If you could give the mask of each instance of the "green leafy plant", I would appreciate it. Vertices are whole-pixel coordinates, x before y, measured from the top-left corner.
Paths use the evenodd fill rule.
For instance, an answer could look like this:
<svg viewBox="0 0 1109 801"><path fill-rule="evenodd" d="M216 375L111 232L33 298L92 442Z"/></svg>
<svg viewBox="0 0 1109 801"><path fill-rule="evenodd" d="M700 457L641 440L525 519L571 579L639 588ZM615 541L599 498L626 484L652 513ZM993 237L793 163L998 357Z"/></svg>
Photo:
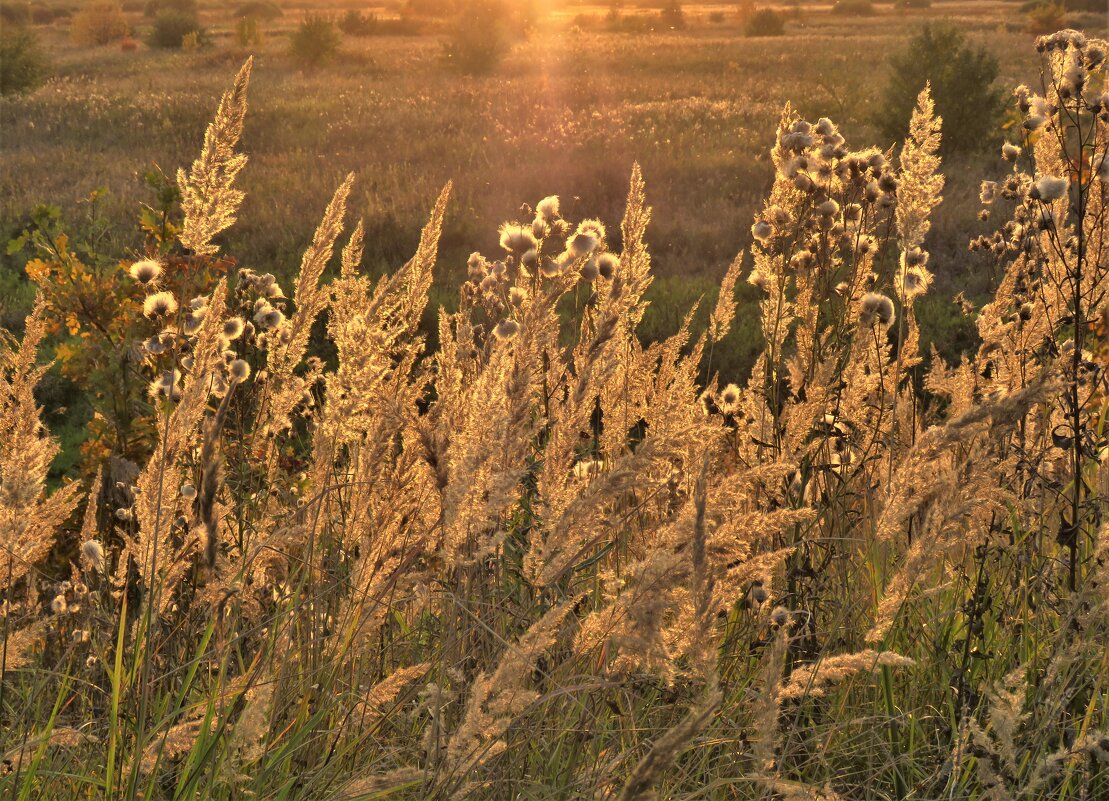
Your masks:
<svg viewBox="0 0 1109 801"><path fill-rule="evenodd" d="M177 9L166 9L158 12L154 19L148 41L151 46L162 49L179 49L183 47L186 37L195 34L199 40L203 34L197 14L185 10Z"/></svg>
<svg viewBox="0 0 1109 801"><path fill-rule="evenodd" d="M32 91L40 85L48 73L48 62L37 36L31 31L22 27L5 26L0 33L0 94L7 95Z"/></svg>
<svg viewBox="0 0 1109 801"><path fill-rule="evenodd" d="M332 20L327 16L311 13L306 15L290 38L290 55L295 63L303 70L312 70L320 68L335 58L339 52L341 41L341 35Z"/></svg>
<svg viewBox="0 0 1109 801"><path fill-rule="evenodd" d="M508 53L512 45L507 26L507 7L504 0L473 0L456 18L450 38L444 45L444 57L448 64L465 73L472 74L483 74L493 72Z"/></svg>
<svg viewBox="0 0 1109 801"><path fill-rule="evenodd" d="M744 26L744 34L749 37L760 37L779 36L784 32L785 22L783 16L772 9L760 9L752 14Z"/></svg>
<svg viewBox="0 0 1109 801"><path fill-rule="evenodd" d="M85 46L104 45L121 40L129 34L130 28L119 4L110 0L92 0L84 5L72 19L71 32L75 41Z"/></svg>
<svg viewBox="0 0 1109 801"><path fill-rule="evenodd" d="M926 83L930 83L938 114L945 121L944 154L980 150L997 142L999 123L1003 108L1003 93L994 85L999 73L998 61L987 49L969 44L963 34L951 24L924 24L904 50L890 57L890 77L874 120L881 134L889 140L902 140L906 134L915 98Z"/></svg>

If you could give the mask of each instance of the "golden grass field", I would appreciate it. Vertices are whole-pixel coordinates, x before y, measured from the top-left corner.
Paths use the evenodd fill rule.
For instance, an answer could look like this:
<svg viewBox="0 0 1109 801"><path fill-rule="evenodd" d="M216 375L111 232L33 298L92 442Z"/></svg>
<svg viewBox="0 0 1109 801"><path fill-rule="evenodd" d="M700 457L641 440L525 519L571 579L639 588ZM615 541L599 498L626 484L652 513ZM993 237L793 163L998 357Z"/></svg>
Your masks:
<svg viewBox="0 0 1109 801"><path fill-rule="evenodd" d="M826 5L783 6L784 35L749 37L736 4L684 3L684 28L650 30L663 4L621 8L629 32L614 31L607 6L565 3L548 10L488 74L464 74L443 59L467 17L419 18L417 33L344 37L332 62L302 70L290 49L306 11L340 17L354 7L393 20L400 6L288 5L251 45L238 44L232 8L202 2L203 39L170 51L148 46L142 4L121 7L133 37L94 48L73 38L71 16L30 26L51 67L40 86L0 98L0 472L0 801L494 799L785 801L1098 801L1109 796L1109 91L1104 18L1071 12L1073 28L1037 38L1014 3L963 1L845 16ZM890 62L927 22L944 19L997 56L1008 109L988 146L940 157L951 127L921 90L901 142L879 135Z"/></svg>

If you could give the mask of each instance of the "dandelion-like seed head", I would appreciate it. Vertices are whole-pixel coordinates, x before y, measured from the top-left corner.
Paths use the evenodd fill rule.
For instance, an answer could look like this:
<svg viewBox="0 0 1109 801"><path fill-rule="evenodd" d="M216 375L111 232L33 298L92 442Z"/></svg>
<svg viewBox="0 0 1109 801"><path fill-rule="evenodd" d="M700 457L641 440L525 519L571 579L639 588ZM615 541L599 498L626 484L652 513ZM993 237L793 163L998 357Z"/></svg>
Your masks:
<svg viewBox="0 0 1109 801"><path fill-rule="evenodd" d="M598 241L595 237L578 230L567 243L567 252L572 257L578 257L590 254L596 248Z"/></svg>
<svg viewBox="0 0 1109 801"><path fill-rule="evenodd" d="M250 376L251 370L249 363L242 359L235 359L229 366L228 372L232 380L237 383L244 381Z"/></svg>
<svg viewBox="0 0 1109 801"><path fill-rule="evenodd" d="M206 309L202 309L192 311L184 315L182 330L187 334L191 335L198 332L204 320Z"/></svg>
<svg viewBox="0 0 1109 801"><path fill-rule="evenodd" d="M562 273L563 265L560 261L549 258L543 258L540 264L539 269L540 275L545 278L554 278Z"/></svg>
<svg viewBox="0 0 1109 801"><path fill-rule="evenodd" d="M194 486L190 483L181 484L180 491L180 495L184 500L191 501L195 499L197 495L197 492Z"/></svg>
<svg viewBox="0 0 1109 801"><path fill-rule="evenodd" d="M861 325L866 328L871 328L876 325L889 329L895 321L895 311L893 301L884 295L872 292L864 295L860 301L859 314L859 320Z"/></svg>
<svg viewBox="0 0 1109 801"><path fill-rule="evenodd" d="M544 221L549 222L558 218L560 214L560 201L558 196L548 196L539 201L536 207L536 212L538 216L543 218Z"/></svg>
<svg viewBox="0 0 1109 801"><path fill-rule="evenodd" d="M925 251L918 247L913 247L901 255L902 267L908 267L921 266L927 263L929 255L927 251Z"/></svg>
<svg viewBox="0 0 1109 801"><path fill-rule="evenodd" d="M141 284L146 285L156 282L162 272L162 267L160 263L153 259L142 259L132 264L128 271L132 278Z"/></svg>
<svg viewBox="0 0 1109 801"><path fill-rule="evenodd" d="M477 283L481 281L486 275L488 265L484 257L479 252L472 252L467 261L467 270L469 279Z"/></svg>
<svg viewBox="0 0 1109 801"><path fill-rule="evenodd" d="M597 258L597 265L599 275L606 280L611 280L619 267L620 261L616 255L609 252L601 253Z"/></svg>
<svg viewBox="0 0 1109 801"><path fill-rule="evenodd" d="M521 254L531 249L536 249L538 244L535 236L530 227L525 227L518 224L504 223L499 230L501 247L511 253Z"/></svg>
<svg viewBox="0 0 1109 801"><path fill-rule="evenodd" d="M494 335L498 340L505 341L511 340L517 336L520 330L520 325L515 321L510 319L506 319L501 321L495 326L493 331Z"/></svg>
<svg viewBox="0 0 1109 801"><path fill-rule="evenodd" d="M513 306L521 307L527 298L527 291L525 288L518 286L513 286L509 291L508 295L509 301Z"/></svg>
<svg viewBox="0 0 1109 801"><path fill-rule="evenodd" d="M796 270L803 271L811 268L815 264L816 259L813 253L807 249L803 249L798 251L791 257L790 262L791 267Z"/></svg>
<svg viewBox="0 0 1109 801"><path fill-rule="evenodd" d="M103 572L105 564L105 556L103 547L99 541L91 539L82 543L81 550L82 556L89 568L95 572Z"/></svg>
<svg viewBox="0 0 1109 801"><path fill-rule="evenodd" d="M738 408L741 396L740 388L735 383L730 383L723 388L719 394L718 399L718 405L721 411L725 414L733 414Z"/></svg>
<svg viewBox="0 0 1109 801"><path fill-rule="evenodd" d="M767 601L769 597L769 593L762 583L758 582L751 587L749 595L752 605L756 606L760 606Z"/></svg>
<svg viewBox="0 0 1109 801"><path fill-rule="evenodd" d="M840 207L836 200L828 199L817 206L817 212L824 217L833 217L838 214Z"/></svg>
<svg viewBox="0 0 1109 801"><path fill-rule="evenodd" d="M222 331L223 338L228 341L233 341L237 339L243 334L244 328L244 322L241 318L236 316L227 319L224 324Z"/></svg>
<svg viewBox="0 0 1109 801"><path fill-rule="evenodd" d="M254 321L264 328L271 330L280 327L285 320L285 317L282 311L266 303L258 310L254 316Z"/></svg>
<svg viewBox="0 0 1109 801"><path fill-rule="evenodd" d="M806 131L790 131L782 136L781 141L782 147L799 153L813 146L814 139L811 134Z"/></svg>
<svg viewBox="0 0 1109 801"><path fill-rule="evenodd" d="M68 605L64 595L62 594L58 594L51 600L51 611L57 615L65 614L68 610Z"/></svg>
<svg viewBox="0 0 1109 801"><path fill-rule="evenodd" d="M581 272L581 279L590 283L596 280L599 276L599 267L595 258L591 258L582 265Z"/></svg>
<svg viewBox="0 0 1109 801"><path fill-rule="evenodd" d="M148 393L151 398L156 399L162 397L168 398L171 400L178 400L180 396L179 379L180 381L180 372L175 369L163 371L161 375L150 383L148 387Z"/></svg>
<svg viewBox="0 0 1109 801"><path fill-rule="evenodd" d="M765 216L774 226L780 227L786 225L790 220L790 214L780 206L773 205L766 209Z"/></svg>
<svg viewBox="0 0 1109 801"><path fill-rule="evenodd" d="M753 269L747 280L749 284L764 292L768 291L770 287L769 277L763 272L757 269Z"/></svg>
<svg viewBox="0 0 1109 801"><path fill-rule="evenodd" d="M754 223L751 229L752 235L758 242L765 244L769 241L773 232L773 228L768 221L760 219Z"/></svg>
<svg viewBox="0 0 1109 801"><path fill-rule="evenodd" d="M898 285L899 294L904 302L910 302L923 295L928 291L932 281L932 275L922 266L912 266L898 274L895 279Z"/></svg>
<svg viewBox="0 0 1109 801"><path fill-rule="evenodd" d="M1069 187L1069 182L1065 177L1043 176L1033 184L1028 194L1032 199L1047 203L1053 202L1061 198L1066 194Z"/></svg>
<svg viewBox="0 0 1109 801"><path fill-rule="evenodd" d="M169 316L175 313L179 307L176 299L172 293L167 291L160 291L147 296L144 301L143 308L144 316L150 319Z"/></svg>

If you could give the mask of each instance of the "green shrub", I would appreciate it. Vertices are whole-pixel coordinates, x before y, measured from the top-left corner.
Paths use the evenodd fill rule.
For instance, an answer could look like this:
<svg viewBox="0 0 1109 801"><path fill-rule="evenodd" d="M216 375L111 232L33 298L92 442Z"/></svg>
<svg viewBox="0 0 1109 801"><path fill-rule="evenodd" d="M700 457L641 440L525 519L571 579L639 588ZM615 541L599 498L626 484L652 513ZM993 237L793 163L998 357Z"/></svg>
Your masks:
<svg viewBox="0 0 1109 801"><path fill-rule="evenodd" d="M784 19L781 14L771 9L763 9L757 11L750 17L745 26L745 35L749 37L756 37L779 36L784 32Z"/></svg>
<svg viewBox="0 0 1109 801"><path fill-rule="evenodd" d="M382 18L373 13L363 14L351 9L339 19L337 26L344 35L359 37L393 35L413 35L420 32L420 24L413 17L387 18Z"/></svg>
<svg viewBox="0 0 1109 801"><path fill-rule="evenodd" d="M110 0L92 0L83 6L73 18L71 26L71 34L77 43L86 46L105 45L122 39L129 34L130 29L119 4Z"/></svg>
<svg viewBox="0 0 1109 801"><path fill-rule="evenodd" d="M290 41L290 54L295 63L303 70L310 70L318 68L330 61L338 54L341 41L340 33L330 18L319 14L307 14L292 35Z"/></svg>
<svg viewBox="0 0 1109 801"><path fill-rule="evenodd" d="M507 28L507 7L504 0L475 0L457 18L450 38L444 47L444 56L447 62L466 74L482 74L494 71L512 47Z"/></svg>
<svg viewBox="0 0 1109 801"><path fill-rule="evenodd" d="M6 95L31 91L41 84L48 72L47 61L35 34L25 28L5 25L0 32L0 94Z"/></svg>
<svg viewBox="0 0 1109 801"><path fill-rule="evenodd" d="M926 24L903 51L890 58L891 76L874 122L884 137L900 141L905 136L916 99L926 82L930 82L937 112L943 118L943 139L942 152L946 155L962 151L971 151L993 144L997 139L999 122L1003 107L1003 94L993 85L999 73L998 61L988 50L968 45L963 34L950 24Z"/></svg>
<svg viewBox="0 0 1109 801"><path fill-rule="evenodd" d="M236 21L235 30L235 39L237 44L241 47L249 47L261 44L263 39L263 35L260 22L258 18L253 16L243 16Z"/></svg>
<svg viewBox="0 0 1109 801"><path fill-rule="evenodd" d="M1027 11L1027 30L1031 33L1039 35L1051 33L1067 27L1067 6L1062 2L1039 2Z"/></svg>
<svg viewBox="0 0 1109 801"><path fill-rule="evenodd" d="M148 40L152 47L167 49L178 49L183 47L185 38L191 34L202 34L197 14L183 10L175 9L165 9L157 13Z"/></svg>
<svg viewBox="0 0 1109 801"><path fill-rule="evenodd" d="M362 14L350 8L338 22L338 29L348 36L369 36L375 34L379 21L377 15L373 13Z"/></svg>
<svg viewBox="0 0 1109 801"><path fill-rule="evenodd" d="M873 15L877 12L870 0L836 0L833 4L832 9L832 13L845 16L869 16Z"/></svg>

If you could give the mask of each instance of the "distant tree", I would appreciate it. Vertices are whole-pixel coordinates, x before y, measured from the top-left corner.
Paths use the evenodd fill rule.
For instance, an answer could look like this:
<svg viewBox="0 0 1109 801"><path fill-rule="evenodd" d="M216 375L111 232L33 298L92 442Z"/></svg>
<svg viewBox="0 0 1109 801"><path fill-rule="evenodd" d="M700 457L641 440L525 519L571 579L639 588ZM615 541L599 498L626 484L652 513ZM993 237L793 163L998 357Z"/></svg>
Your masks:
<svg viewBox="0 0 1109 801"><path fill-rule="evenodd" d="M130 29L120 5L112 0L90 0L74 15L71 25L71 33L76 43L87 46L105 45L122 39L128 35Z"/></svg>
<svg viewBox="0 0 1109 801"><path fill-rule="evenodd" d="M153 47L164 49L179 49L183 47L186 37L196 33L199 40L200 27L198 18L181 11L171 10L159 11L156 16L147 42Z"/></svg>
<svg viewBox="0 0 1109 801"><path fill-rule="evenodd" d="M785 24L783 16L772 9L763 9L754 12L747 22L744 29L745 35L749 37L758 37L779 36L783 33Z"/></svg>
<svg viewBox="0 0 1109 801"><path fill-rule="evenodd" d="M946 154L976 150L993 144L998 136L998 126L1004 103L1003 93L994 85L999 73L998 61L988 50L971 46L960 31L950 24L926 24L911 40L905 50L890 57L891 75L874 122L885 138L900 141L906 136L910 117L918 95L926 82L930 82L936 110L943 120L942 152Z"/></svg>
<svg viewBox="0 0 1109 801"><path fill-rule="evenodd" d="M1051 33L1067 27L1067 5L1063 2L1039 2L1027 10L1027 30L1031 33L1039 35Z"/></svg>
<svg viewBox="0 0 1109 801"><path fill-rule="evenodd" d="M333 59L339 51L342 36L330 18L316 14L307 14L290 38L290 55L302 70L311 70L322 66Z"/></svg>
<svg viewBox="0 0 1109 801"><path fill-rule="evenodd" d="M376 14L372 13L363 14L353 9L348 9L346 13L340 18L337 24L340 31L345 35L360 37L373 35L378 28L379 20Z"/></svg>
<svg viewBox="0 0 1109 801"><path fill-rule="evenodd" d="M202 42L204 32L200 23L198 10L195 0L157 0L147 5L147 12L153 14L154 19L148 42L153 47L165 49L178 49L183 47L188 36L191 42L195 33L196 42Z"/></svg>
<svg viewBox="0 0 1109 801"><path fill-rule="evenodd" d="M31 91L42 83L48 72L47 62L37 38L31 31L23 27L5 25L0 30L0 94L6 95Z"/></svg>
<svg viewBox="0 0 1109 801"><path fill-rule="evenodd" d="M512 43L509 33L508 7L504 0L473 0L459 13L450 38L444 47L444 57L448 63L467 74L479 74L492 72L510 51Z"/></svg>

